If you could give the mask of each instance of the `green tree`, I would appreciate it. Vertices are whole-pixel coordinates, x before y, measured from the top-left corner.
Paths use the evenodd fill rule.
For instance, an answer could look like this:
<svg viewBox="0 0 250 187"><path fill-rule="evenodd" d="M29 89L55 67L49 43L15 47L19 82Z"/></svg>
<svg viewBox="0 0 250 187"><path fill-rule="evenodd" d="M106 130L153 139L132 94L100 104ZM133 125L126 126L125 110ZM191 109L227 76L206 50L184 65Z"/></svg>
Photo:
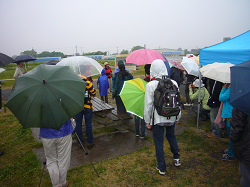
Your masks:
<svg viewBox="0 0 250 187"><path fill-rule="evenodd" d="M25 54L30 55L34 57L38 57L38 56L37 52L33 49L31 50L27 50L23 52L19 53L22 55Z"/></svg>
<svg viewBox="0 0 250 187"><path fill-rule="evenodd" d="M191 53L186 49L185 48L184 53L185 55L189 53Z"/></svg>
<svg viewBox="0 0 250 187"><path fill-rule="evenodd" d="M124 50L124 49L119 53L122 54L129 54L129 51L128 50Z"/></svg>
<svg viewBox="0 0 250 187"><path fill-rule="evenodd" d="M138 46L134 46L131 50L131 52L132 52L139 49L144 49L144 47L137 45Z"/></svg>
<svg viewBox="0 0 250 187"><path fill-rule="evenodd" d="M178 47L180 48L176 49L182 51L182 48Z"/></svg>

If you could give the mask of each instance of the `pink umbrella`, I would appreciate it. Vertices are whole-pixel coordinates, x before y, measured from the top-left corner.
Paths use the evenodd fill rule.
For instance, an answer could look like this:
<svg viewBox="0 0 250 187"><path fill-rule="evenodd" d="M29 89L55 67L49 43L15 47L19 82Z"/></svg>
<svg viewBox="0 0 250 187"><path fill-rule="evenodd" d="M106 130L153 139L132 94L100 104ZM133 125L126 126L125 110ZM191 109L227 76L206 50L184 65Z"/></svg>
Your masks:
<svg viewBox="0 0 250 187"><path fill-rule="evenodd" d="M165 60L161 54L158 51L150 49L138 49L140 50L136 50L129 54L126 58L126 63L130 63L138 65L151 64L154 60L159 59L165 61Z"/></svg>

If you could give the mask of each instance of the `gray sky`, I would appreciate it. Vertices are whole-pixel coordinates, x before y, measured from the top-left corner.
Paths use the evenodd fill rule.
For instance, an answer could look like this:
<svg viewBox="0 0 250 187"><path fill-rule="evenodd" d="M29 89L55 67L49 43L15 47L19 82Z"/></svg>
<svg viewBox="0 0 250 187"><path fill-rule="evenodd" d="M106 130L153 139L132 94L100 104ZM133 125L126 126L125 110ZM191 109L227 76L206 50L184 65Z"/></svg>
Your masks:
<svg viewBox="0 0 250 187"><path fill-rule="evenodd" d="M222 42L223 37L234 37L243 33L250 29L250 0L125 0L39 0L0 0L0 52L4 53L10 56L17 55L24 51L33 49L40 53L43 51L58 51L67 54L73 54L76 50L76 45L79 53L83 52L108 51L111 53L119 52L124 49L130 51L132 47L137 45L144 46L151 49L164 48L176 49L180 47L183 49L201 48L213 45Z"/></svg>

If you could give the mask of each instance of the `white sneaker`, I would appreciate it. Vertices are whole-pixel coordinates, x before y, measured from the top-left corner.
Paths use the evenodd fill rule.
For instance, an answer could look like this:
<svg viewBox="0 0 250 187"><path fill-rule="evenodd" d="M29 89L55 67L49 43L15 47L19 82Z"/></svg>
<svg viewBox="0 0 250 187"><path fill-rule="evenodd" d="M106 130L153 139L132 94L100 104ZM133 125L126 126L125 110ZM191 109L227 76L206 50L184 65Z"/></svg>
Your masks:
<svg viewBox="0 0 250 187"><path fill-rule="evenodd" d="M165 172L160 171L159 167L158 169L158 164L157 163L156 168L159 172L160 175L165 175L167 173Z"/></svg>
<svg viewBox="0 0 250 187"><path fill-rule="evenodd" d="M178 166L176 167L181 166L181 164L180 159L174 159L174 162L175 166Z"/></svg>
<svg viewBox="0 0 250 187"><path fill-rule="evenodd" d="M185 103L184 106L191 106L191 104L187 103Z"/></svg>

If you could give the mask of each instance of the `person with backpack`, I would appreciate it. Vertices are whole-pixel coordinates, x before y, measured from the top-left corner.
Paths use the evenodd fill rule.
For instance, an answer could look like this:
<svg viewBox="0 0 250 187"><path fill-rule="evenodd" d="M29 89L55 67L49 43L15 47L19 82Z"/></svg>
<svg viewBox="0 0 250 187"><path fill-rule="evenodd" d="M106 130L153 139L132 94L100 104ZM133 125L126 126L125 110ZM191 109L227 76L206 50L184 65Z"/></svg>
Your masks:
<svg viewBox="0 0 250 187"><path fill-rule="evenodd" d="M166 137L170 145L171 151L173 154L173 159L175 166L181 166L180 158L179 149L177 141L175 134L175 124L177 124L181 117L180 98L180 94L179 90L178 85L174 80L167 78L168 74L167 68L162 60L158 59L152 62L150 70L151 81L146 85L145 93L144 112L144 119L146 123L147 128L153 130L153 137L155 145L157 161L156 168L162 176L166 174L166 166L163 147L164 141L164 129L166 132ZM159 93L164 95L164 97L159 97Z"/></svg>
<svg viewBox="0 0 250 187"><path fill-rule="evenodd" d="M105 98L105 102L108 103L108 95L109 83L107 75L106 77L106 72L105 67L102 71L100 76L98 77L97 84L99 88L99 92L101 97L101 100L104 101L104 96Z"/></svg>
<svg viewBox="0 0 250 187"><path fill-rule="evenodd" d="M84 114L86 130L87 140L88 143L87 148L90 149L94 146L92 130L92 122L93 110L92 101L91 97L93 97L96 95L96 91L94 87L93 86L92 82L88 80L85 76L81 75L82 80L86 82L87 84L85 93L83 93L85 98L84 105L84 110L79 113L75 116L75 120L76 124L75 131L77 134L82 144L84 143L83 135L82 130L82 126L83 116ZM84 75L86 71L86 68L82 68L83 70L82 74L83 73ZM79 146L81 149L81 145L79 141Z"/></svg>

